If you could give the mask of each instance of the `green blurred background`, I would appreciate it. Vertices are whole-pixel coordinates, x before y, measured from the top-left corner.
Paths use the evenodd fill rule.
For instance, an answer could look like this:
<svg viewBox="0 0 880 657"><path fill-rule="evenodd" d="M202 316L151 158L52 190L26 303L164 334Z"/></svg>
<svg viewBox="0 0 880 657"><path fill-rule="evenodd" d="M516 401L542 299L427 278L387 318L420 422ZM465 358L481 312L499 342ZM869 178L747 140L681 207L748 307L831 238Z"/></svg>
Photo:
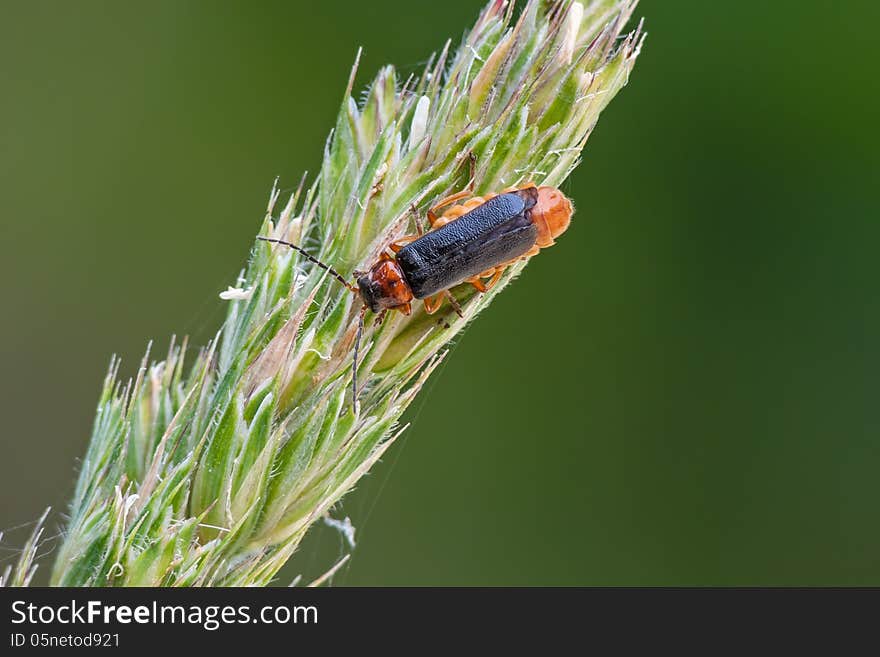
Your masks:
<svg viewBox="0 0 880 657"><path fill-rule="evenodd" d="M353 560L334 580L341 585L490 584L690 585L803 584L880 584L880 449L878 445L878 167L877 4L852 1L833 10L821 2L645 2L640 5L650 35L630 83L605 113L567 190L580 208L571 229L460 338L451 359L407 415L414 426L340 509L359 529ZM458 38L480 9L477 0L432 3L376 0L369 2L3 2L0 23L0 206L2 225L0 530L33 520L47 503L62 510L87 440L101 380L112 352L123 356L125 374L132 375L149 337L163 350L172 332L207 341L222 322L221 292L243 265L275 175L290 189L304 170L316 171L357 46L365 46L361 84L385 61L414 72L448 35ZM332 529L318 528L283 577L319 575L346 551ZM23 543L20 529L6 534L5 547Z"/></svg>

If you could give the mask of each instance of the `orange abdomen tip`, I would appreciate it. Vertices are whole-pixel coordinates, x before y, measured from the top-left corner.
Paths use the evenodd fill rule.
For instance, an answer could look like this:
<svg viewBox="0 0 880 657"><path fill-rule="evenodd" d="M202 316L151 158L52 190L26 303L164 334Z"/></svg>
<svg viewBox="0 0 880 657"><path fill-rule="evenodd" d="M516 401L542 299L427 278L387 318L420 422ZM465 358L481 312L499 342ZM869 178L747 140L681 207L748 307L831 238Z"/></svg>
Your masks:
<svg viewBox="0 0 880 657"><path fill-rule="evenodd" d="M538 230L537 247L544 248L555 244L555 238L562 234L569 226L573 212L573 206L570 200L560 191L554 187L542 186L538 188L538 200L531 212L532 220Z"/></svg>

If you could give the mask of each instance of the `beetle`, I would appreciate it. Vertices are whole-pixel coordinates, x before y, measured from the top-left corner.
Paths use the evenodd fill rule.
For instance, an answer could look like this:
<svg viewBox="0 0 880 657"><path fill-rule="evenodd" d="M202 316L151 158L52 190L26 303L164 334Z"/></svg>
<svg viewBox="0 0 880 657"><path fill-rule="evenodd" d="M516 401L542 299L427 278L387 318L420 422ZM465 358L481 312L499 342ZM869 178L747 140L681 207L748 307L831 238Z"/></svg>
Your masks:
<svg viewBox="0 0 880 657"><path fill-rule="evenodd" d="M422 300L427 314L436 313L445 297L461 317L461 310L449 289L467 282L480 292L487 292L499 281L505 269L519 260L528 258L555 243L555 239L568 228L573 212L572 202L555 187L527 185L477 197L468 190L444 198L428 211L429 231L403 237L391 243L367 272L355 272L356 281L353 285L335 270L312 256L298 246L283 240L259 236L260 240L288 246L331 274L348 289L359 296L362 303L354 349L352 385L354 402L357 406L357 369L358 351L366 310L376 313L376 324L380 323L389 310L396 310L406 315L411 315L413 300ZM437 214L444 207L448 208L444 213Z"/></svg>

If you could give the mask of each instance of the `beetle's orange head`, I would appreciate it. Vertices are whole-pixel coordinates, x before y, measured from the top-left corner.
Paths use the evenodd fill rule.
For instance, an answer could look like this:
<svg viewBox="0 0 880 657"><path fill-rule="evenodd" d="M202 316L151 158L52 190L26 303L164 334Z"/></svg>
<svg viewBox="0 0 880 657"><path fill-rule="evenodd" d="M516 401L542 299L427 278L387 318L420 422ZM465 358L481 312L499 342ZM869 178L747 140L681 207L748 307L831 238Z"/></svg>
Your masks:
<svg viewBox="0 0 880 657"><path fill-rule="evenodd" d="M374 313L387 309L405 307L413 298L412 291L396 261L392 259L382 259L371 268L369 272L361 276L357 282L362 300Z"/></svg>
<svg viewBox="0 0 880 657"><path fill-rule="evenodd" d="M571 201L560 191L554 187L542 186L538 188L538 200L531 212L532 220L538 229L537 247L545 248L554 244L555 238L562 234L568 227L574 210Z"/></svg>

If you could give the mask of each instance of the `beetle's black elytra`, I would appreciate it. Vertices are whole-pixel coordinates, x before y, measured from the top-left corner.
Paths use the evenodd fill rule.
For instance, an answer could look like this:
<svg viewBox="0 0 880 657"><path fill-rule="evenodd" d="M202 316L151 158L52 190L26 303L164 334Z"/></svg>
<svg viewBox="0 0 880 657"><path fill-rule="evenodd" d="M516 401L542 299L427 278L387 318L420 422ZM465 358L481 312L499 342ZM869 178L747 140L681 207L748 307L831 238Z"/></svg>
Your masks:
<svg viewBox="0 0 880 657"><path fill-rule="evenodd" d="M431 231L397 252L397 260L415 298L422 299L460 284L486 270L524 255L535 245L538 231L531 219L531 210L537 202L537 189L534 187L498 195L439 229Z"/></svg>

